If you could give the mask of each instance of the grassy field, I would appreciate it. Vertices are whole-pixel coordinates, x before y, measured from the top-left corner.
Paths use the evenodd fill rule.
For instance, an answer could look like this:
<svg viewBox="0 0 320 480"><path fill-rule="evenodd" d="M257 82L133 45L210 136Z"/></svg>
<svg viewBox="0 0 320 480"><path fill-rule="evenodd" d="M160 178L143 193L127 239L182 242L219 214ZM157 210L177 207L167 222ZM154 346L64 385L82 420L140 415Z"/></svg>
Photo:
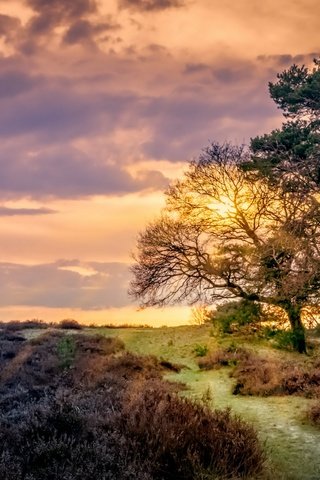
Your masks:
<svg viewBox="0 0 320 480"><path fill-rule="evenodd" d="M205 326L185 326L173 328L145 329L115 329L105 328L94 329L94 332L109 336L117 336L125 342L126 348L130 351L141 354L152 354L175 363L184 364L185 368L178 374L169 374L168 378L186 383L189 389L183 394L197 398L202 396L209 389L212 396L212 404L220 408L231 407L233 411L254 424L266 446L270 458L271 478L279 480L320 480L320 430L308 424L305 418L305 412L313 400L301 397L286 396L264 397L232 396L232 385L234 380L229 376L230 368L225 368L220 370L200 371L197 365L197 359L194 352L197 345L207 346L209 350L214 350L220 344L226 344L234 341L229 336L219 340L212 335L211 327ZM271 348L264 341L254 340L249 344L252 349L271 355L286 355L295 358L295 353L283 353ZM247 342L238 338L237 342ZM87 328L88 333L92 332Z"/></svg>

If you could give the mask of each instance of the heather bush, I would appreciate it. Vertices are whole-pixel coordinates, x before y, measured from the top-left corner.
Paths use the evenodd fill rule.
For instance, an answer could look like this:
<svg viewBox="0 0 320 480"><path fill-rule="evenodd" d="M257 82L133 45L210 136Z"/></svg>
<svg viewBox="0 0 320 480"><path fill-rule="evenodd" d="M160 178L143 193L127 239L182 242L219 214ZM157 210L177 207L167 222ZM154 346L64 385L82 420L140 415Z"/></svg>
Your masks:
<svg viewBox="0 0 320 480"><path fill-rule="evenodd" d="M313 359L294 361L288 361L275 356L262 356L258 355L252 351L239 347L234 344L230 344L227 348L219 348L198 360L198 365L201 370L217 369L223 367L234 367L230 374L235 380L235 384L233 388L233 394L265 396L276 395L298 395L310 398L318 398L320 395L320 363L315 356Z"/></svg>
<svg viewBox="0 0 320 480"><path fill-rule="evenodd" d="M320 427L320 405L318 401L317 403L313 404L311 408L309 409L308 413L308 417L312 424L313 423L315 425Z"/></svg>
<svg viewBox="0 0 320 480"><path fill-rule="evenodd" d="M82 334L66 335L61 332L51 331L29 342L22 342L23 346L7 367L0 380L0 480L87 480L91 479L122 480L194 480L202 478L234 478L257 475L262 471L265 457L253 428L234 416L228 411L211 411L209 407L180 398L177 394L178 387L163 380L162 375L165 368L172 369L172 365L151 356L143 357L123 352L123 344L117 338L91 337ZM61 365L61 359L68 358L68 367Z"/></svg>
<svg viewBox="0 0 320 480"><path fill-rule="evenodd" d="M236 380L236 384L234 388L234 394L267 396L270 395L298 395L310 398L320 396L320 365L316 362L303 363L299 364L279 359L262 357L252 354L246 358L241 359L233 371L232 375Z"/></svg>
<svg viewBox="0 0 320 480"><path fill-rule="evenodd" d="M14 358L20 350L25 342L25 338L22 335L8 331L0 330L0 367L2 371L3 367Z"/></svg>
<svg viewBox="0 0 320 480"><path fill-rule="evenodd" d="M46 324L43 320L35 319L31 319L29 320L21 321L15 320L17 321L13 320L8 322L1 322L0 324L0 328L2 328L8 331L20 331L26 329L44 329L51 325L47 323Z"/></svg>
<svg viewBox="0 0 320 480"><path fill-rule="evenodd" d="M61 320L57 326L57 328L64 329L82 330L83 328L83 327L79 322L74 319L70 319L65 319Z"/></svg>
<svg viewBox="0 0 320 480"><path fill-rule="evenodd" d="M263 358L253 354L237 365L232 375L237 380L233 390L233 394L252 395L265 396L285 393L282 389L282 372L280 363L274 360Z"/></svg>
<svg viewBox="0 0 320 480"><path fill-rule="evenodd" d="M200 369L204 370L217 369L226 366L234 366L241 360L248 357L251 354L243 348L231 345L226 348L219 348L209 354L198 360L198 365Z"/></svg>
<svg viewBox="0 0 320 480"><path fill-rule="evenodd" d="M178 479L192 480L197 478L197 472L201 471L203 475L214 476L226 478L237 478L261 473L265 459L254 430L238 418L232 415L229 410L212 412L209 407L197 404L189 400L180 398L174 394L170 394L163 384L156 381L150 381L143 384L133 384L124 405L124 416L121 420L130 435L144 451L145 456L153 462L153 478Z"/></svg>

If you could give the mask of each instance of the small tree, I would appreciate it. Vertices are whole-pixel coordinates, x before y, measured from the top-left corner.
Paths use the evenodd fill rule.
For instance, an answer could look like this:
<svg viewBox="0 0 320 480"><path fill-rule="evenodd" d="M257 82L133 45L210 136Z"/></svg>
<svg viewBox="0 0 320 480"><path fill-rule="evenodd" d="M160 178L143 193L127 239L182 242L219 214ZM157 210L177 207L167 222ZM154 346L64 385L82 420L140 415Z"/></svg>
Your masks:
<svg viewBox="0 0 320 480"><path fill-rule="evenodd" d="M200 326L205 324L211 321L212 319L212 312L208 306L203 304L198 304L194 306L193 306L191 310L191 323Z"/></svg>
<svg viewBox="0 0 320 480"><path fill-rule="evenodd" d="M303 308L317 302L320 286L320 207L314 196L301 190L283 189L279 185L271 183L265 178L243 169L243 164L251 160L243 147L212 144L203 152L198 161L193 161L181 181L176 182L167 192L167 204L159 219L149 225L138 239L136 262L132 269L134 276L130 290L131 294L145 306L158 305L186 301L190 303L203 302L207 304L235 299L242 299L248 302L264 303L280 307L286 312L292 329L294 348L301 353L306 351L305 332L301 317Z"/></svg>

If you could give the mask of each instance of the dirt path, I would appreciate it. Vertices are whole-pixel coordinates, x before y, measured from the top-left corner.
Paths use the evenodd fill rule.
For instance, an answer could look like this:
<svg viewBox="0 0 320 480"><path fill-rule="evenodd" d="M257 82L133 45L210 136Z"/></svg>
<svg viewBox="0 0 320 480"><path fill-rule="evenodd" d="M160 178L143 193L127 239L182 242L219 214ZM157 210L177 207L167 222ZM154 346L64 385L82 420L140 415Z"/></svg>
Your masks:
<svg viewBox="0 0 320 480"><path fill-rule="evenodd" d="M235 396L231 394L232 388L232 381L229 377L227 369L207 372L185 371L174 378L185 382L192 388L188 394L197 397L201 396L209 387L213 400L213 406L220 408L231 407L233 411L256 426L261 439L265 442L267 450L272 461L272 479L277 480L320 480L320 430L304 423L304 413L310 404L311 400L297 397L255 397Z"/></svg>

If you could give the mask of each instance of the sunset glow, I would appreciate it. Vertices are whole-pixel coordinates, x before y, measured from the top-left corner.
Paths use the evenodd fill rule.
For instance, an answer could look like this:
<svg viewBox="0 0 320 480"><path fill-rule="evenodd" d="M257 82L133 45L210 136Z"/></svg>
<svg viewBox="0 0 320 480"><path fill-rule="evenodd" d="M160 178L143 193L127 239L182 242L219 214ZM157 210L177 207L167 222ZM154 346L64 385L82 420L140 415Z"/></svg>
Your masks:
<svg viewBox="0 0 320 480"><path fill-rule="evenodd" d="M295 62L309 64L319 52L319 23L320 5L317 0L254 1L176 0L0 0L0 41L1 149L0 156L1 278L0 311L2 320L36 318L53 321L71 317L86 323L132 323L156 325L189 323L190 311L185 306L164 310L139 311L127 294L130 277L129 271L137 235L159 212L164 204L163 192L171 180L180 176L189 161L197 156L210 140L247 143L251 137L281 125L282 117L268 96L268 82L275 80L277 73ZM225 210L230 208L225 196Z"/></svg>

